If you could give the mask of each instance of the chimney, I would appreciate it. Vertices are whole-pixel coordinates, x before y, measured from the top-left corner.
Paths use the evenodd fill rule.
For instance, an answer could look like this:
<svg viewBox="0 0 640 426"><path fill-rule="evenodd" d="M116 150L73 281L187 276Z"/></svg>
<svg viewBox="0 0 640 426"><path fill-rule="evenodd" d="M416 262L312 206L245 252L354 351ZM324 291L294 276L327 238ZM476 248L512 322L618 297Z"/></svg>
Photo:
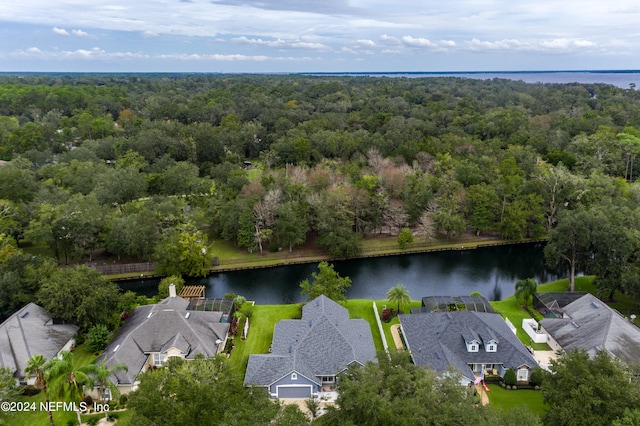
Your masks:
<svg viewBox="0 0 640 426"><path fill-rule="evenodd" d="M169 285L169 297L174 298L177 296L176 291L175 285L173 283Z"/></svg>

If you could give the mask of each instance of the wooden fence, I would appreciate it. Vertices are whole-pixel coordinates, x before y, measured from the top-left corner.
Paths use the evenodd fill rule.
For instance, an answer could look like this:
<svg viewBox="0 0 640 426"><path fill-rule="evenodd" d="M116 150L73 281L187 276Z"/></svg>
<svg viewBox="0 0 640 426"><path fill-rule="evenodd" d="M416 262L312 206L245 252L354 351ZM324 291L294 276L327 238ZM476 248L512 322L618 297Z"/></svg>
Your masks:
<svg viewBox="0 0 640 426"><path fill-rule="evenodd" d="M141 263L116 264L110 265L91 265L96 269L104 275L113 275L131 273L146 272L155 271L155 262L143 262Z"/></svg>

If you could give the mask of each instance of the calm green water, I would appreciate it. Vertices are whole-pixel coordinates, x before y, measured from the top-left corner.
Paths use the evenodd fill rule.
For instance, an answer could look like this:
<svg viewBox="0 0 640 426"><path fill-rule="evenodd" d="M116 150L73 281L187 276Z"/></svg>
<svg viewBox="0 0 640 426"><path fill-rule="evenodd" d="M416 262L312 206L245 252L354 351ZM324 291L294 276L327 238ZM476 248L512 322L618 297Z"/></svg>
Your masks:
<svg viewBox="0 0 640 426"><path fill-rule="evenodd" d="M499 300L513 294L515 282L520 279L532 277L541 283L559 278L558 272L548 269L544 263L543 244L520 245L492 247L463 251L453 251L362 259L334 262L335 269L343 276L349 276L352 280L352 285L347 294L348 298L385 299L387 290L400 282L407 287L413 300L430 295L467 295L477 290L490 300ZM317 264L306 264L213 274L206 279L190 280L188 284L206 284L206 297L221 297L228 293L235 293L261 304L291 303L301 301L299 283L317 270ZM148 279L122 283L120 287L133 290L141 294L152 295L156 292L158 281Z"/></svg>

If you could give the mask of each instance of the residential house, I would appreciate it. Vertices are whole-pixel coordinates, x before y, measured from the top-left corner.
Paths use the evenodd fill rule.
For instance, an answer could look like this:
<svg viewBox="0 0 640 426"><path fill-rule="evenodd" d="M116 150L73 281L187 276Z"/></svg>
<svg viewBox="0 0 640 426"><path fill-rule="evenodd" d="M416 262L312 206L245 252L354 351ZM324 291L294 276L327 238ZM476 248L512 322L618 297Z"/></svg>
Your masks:
<svg viewBox="0 0 640 426"><path fill-rule="evenodd" d="M350 319L347 309L323 295L305 304L302 310L302 319L279 321L275 327L270 354L250 355L245 377L245 385L264 386L273 398L307 398L318 395L323 390L330 391L334 388L337 375L353 364L363 365L368 361L376 361L376 352L369 323L362 319Z"/></svg>
<svg viewBox="0 0 640 426"><path fill-rule="evenodd" d="M557 318L545 318L540 322L543 332L548 333L548 344L555 350L570 351L574 349L583 349L593 356L597 350L604 350L613 356L629 363L640 363L640 329L619 313L594 296L587 293L576 300L562 307L560 311L556 313Z"/></svg>
<svg viewBox="0 0 640 426"><path fill-rule="evenodd" d="M27 384L33 384L35 377L28 378L25 372L28 360L35 355L41 355L48 359L52 359L63 350L70 350L74 342L74 336L78 330L77 326L70 324L59 324L55 322L48 312L35 303L29 303L12 315L0 325L0 367L9 368L13 373L18 383Z"/></svg>
<svg viewBox="0 0 640 426"><path fill-rule="evenodd" d="M442 374L451 366L462 374L462 384L472 383L481 373L503 376L506 371L511 368L516 372L518 383L529 383L531 370L538 365L534 358L499 314L470 311L455 311L451 312L418 313L399 316L402 331L407 347L411 354L414 364L427 367Z"/></svg>
<svg viewBox="0 0 640 426"><path fill-rule="evenodd" d="M156 304L140 306L136 308L95 363L99 364L104 360L107 366L111 367L119 363L125 364L129 370L115 373L111 379L118 387L121 393L128 393L137 387L137 376L151 368L162 367L171 356L191 360L199 356L210 358L214 357L223 350L226 344L229 327L225 313L218 311L194 310L190 309L190 302L175 295L175 288L170 290L171 296Z"/></svg>

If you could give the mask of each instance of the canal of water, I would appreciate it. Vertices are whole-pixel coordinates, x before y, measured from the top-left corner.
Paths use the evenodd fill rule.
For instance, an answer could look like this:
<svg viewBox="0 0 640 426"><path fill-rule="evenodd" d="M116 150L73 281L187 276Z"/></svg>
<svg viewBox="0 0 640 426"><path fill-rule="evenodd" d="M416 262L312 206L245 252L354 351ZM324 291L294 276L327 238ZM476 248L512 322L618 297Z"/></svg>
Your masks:
<svg viewBox="0 0 640 426"><path fill-rule="evenodd" d="M347 298L385 299L388 289L397 284L405 284L412 298L417 300L430 295L467 295L473 292L479 292L490 300L499 300L513 294L515 282L520 279L533 278L542 283L557 279L561 275L544 264L543 243L534 243L426 253L349 260L332 262L341 276L349 276L353 282L347 293ZM188 284L206 284L206 298L222 297L228 293L235 293L261 304L277 304L303 301L299 285L302 280L311 278L311 274L317 270L317 263L215 273L206 278L188 280ZM120 282L121 288L150 296L157 292L157 278Z"/></svg>

